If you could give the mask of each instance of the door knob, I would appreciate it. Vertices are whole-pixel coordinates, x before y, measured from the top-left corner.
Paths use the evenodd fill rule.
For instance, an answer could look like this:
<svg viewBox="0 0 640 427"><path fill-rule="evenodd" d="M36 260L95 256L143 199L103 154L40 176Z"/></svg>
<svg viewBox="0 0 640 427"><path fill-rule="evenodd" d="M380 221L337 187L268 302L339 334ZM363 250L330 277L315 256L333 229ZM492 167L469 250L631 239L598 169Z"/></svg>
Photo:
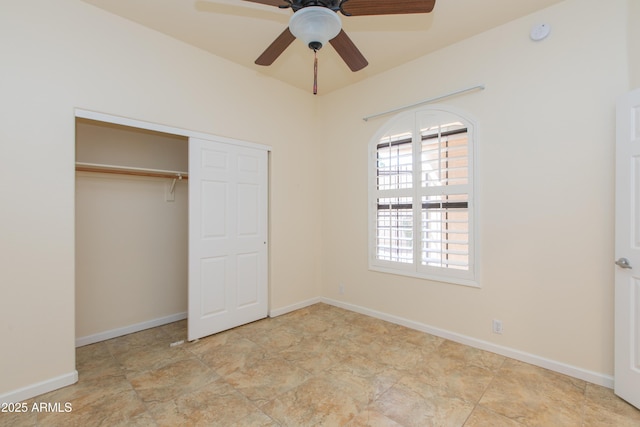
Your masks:
<svg viewBox="0 0 640 427"><path fill-rule="evenodd" d="M617 265L622 268L624 268L629 269L633 267L630 264L628 259L623 257L621 258L620 258L614 263Z"/></svg>

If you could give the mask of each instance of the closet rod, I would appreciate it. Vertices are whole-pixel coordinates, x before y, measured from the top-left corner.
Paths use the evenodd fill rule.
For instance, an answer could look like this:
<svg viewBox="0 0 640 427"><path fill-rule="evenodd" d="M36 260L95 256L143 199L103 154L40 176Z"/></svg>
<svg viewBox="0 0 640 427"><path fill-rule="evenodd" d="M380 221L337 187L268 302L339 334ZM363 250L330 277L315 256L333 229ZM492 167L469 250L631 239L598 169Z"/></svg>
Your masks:
<svg viewBox="0 0 640 427"><path fill-rule="evenodd" d="M139 176L154 177L167 178L188 179L188 173L186 172L141 168L99 164L76 162L76 171L83 172L105 173L116 174Z"/></svg>
<svg viewBox="0 0 640 427"><path fill-rule="evenodd" d="M412 104L396 108L364 117L362 118L365 122L371 119L397 112L415 107L424 104L430 103L439 100L447 98L464 93L476 90L485 90L485 84L478 85L469 87L455 91L431 98Z"/></svg>

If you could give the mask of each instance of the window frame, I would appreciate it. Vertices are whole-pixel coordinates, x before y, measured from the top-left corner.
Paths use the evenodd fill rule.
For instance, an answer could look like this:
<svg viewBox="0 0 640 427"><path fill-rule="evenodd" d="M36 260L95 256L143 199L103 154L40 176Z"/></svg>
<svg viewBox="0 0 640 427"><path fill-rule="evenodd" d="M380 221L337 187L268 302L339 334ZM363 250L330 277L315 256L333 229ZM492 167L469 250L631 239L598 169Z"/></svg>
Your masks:
<svg viewBox="0 0 640 427"><path fill-rule="evenodd" d="M479 258L478 249L479 245L477 192L478 184L478 163L476 158L478 138L478 127L475 120L466 113L452 107L441 105L418 108L397 114L380 127L368 144L368 231L369 243L368 254L369 270L379 272L395 274L429 280L475 287L480 287L479 278ZM468 234L468 270L443 267L426 266L419 262L408 263L404 262L380 260L377 256L376 240L378 227L377 217L378 213L378 198L389 197L411 197L413 206L413 223L412 236L413 242L414 259L420 258L422 240L421 239L422 196L427 193L421 185L421 150L422 138L419 129L421 119L427 116L431 117L435 123L442 123L444 119L449 120L453 117L467 126L467 139L468 183L464 186L467 190ZM378 150L381 139L397 126L412 121L413 125L412 131L412 187L392 190L378 190L377 184L378 176ZM450 191L444 185L440 194L447 195Z"/></svg>

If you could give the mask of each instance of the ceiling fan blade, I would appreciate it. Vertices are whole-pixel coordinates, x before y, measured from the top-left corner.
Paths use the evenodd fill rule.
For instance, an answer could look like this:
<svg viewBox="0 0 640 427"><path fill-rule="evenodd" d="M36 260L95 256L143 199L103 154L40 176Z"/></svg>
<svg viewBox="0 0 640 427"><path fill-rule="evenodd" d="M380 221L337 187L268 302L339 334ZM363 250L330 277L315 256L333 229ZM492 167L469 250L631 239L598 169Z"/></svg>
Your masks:
<svg viewBox="0 0 640 427"><path fill-rule="evenodd" d="M285 0L243 0L246 1L268 5L278 7L282 6L286 6L287 4Z"/></svg>
<svg viewBox="0 0 640 427"><path fill-rule="evenodd" d="M366 59L348 36L342 29L339 34L334 38L330 40L330 43L337 52L352 71L359 71L368 65L368 61Z"/></svg>
<svg viewBox="0 0 640 427"><path fill-rule="evenodd" d="M295 37L290 31L287 27L267 48L260 56L256 59L255 64L265 66L271 65L284 51L295 39Z"/></svg>
<svg viewBox="0 0 640 427"><path fill-rule="evenodd" d="M343 3L342 8L345 14L353 16L379 15L402 14L428 13L432 11L435 5L435 0L348 0Z"/></svg>

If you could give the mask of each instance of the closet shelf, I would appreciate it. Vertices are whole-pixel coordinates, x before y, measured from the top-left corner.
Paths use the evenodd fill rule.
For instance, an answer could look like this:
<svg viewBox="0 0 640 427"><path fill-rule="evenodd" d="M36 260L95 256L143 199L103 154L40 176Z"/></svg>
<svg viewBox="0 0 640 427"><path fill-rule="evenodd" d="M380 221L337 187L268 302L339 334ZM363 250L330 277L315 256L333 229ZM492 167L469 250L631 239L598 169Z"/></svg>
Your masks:
<svg viewBox="0 0 640 427"><path fill-rule="evenodd" d="M86 172L105 173L152 177L180 179L188 179L188 172L174 171L157 169L153 169L132 167L128 167L112 165L77 162L76 163L76 171L81 172Z"/></svg>

